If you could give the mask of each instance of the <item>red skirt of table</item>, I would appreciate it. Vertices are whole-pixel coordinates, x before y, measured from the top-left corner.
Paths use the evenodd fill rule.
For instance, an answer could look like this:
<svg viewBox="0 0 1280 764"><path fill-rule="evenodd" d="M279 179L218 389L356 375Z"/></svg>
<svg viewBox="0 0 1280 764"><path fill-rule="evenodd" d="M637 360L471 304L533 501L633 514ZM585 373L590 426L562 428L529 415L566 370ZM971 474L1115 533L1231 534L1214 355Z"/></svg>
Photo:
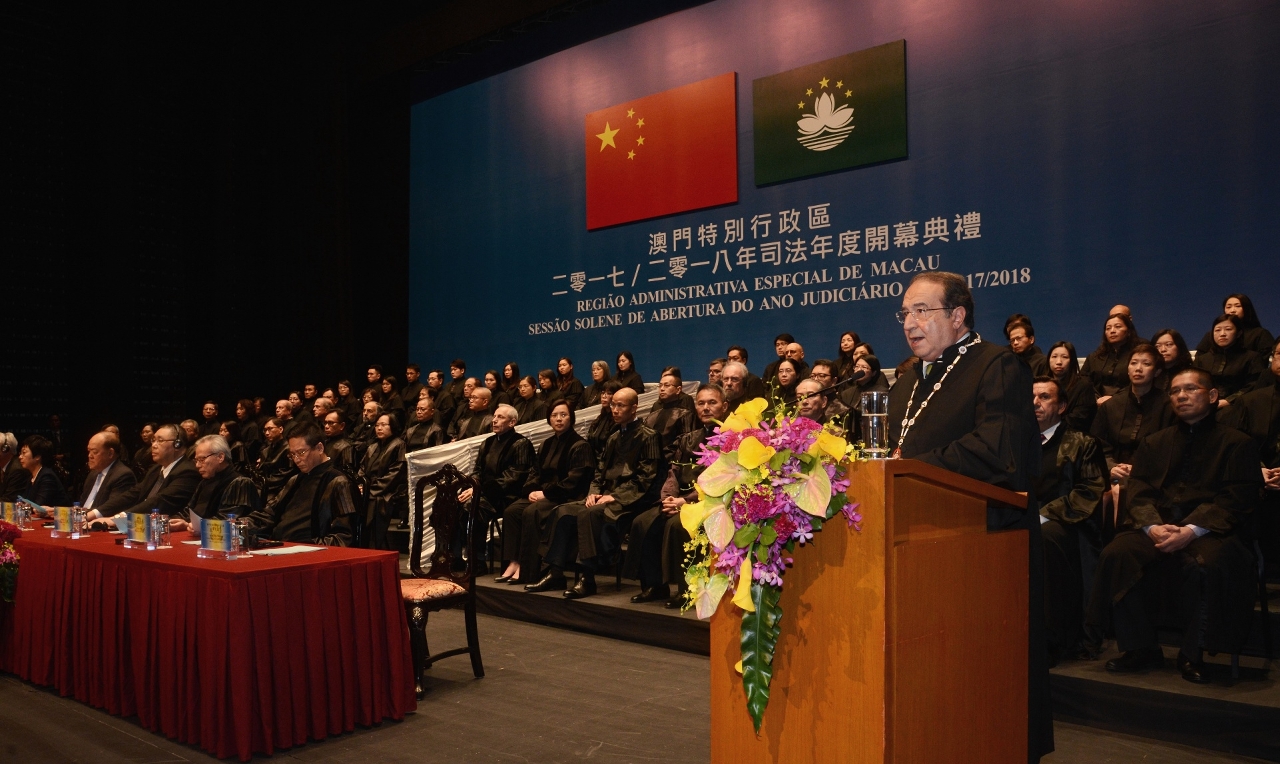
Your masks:
<svg viewBox="0 0 1280 764"><path fill-rule="evenodd" d="M117 715L137 716L143 727L221 757L238 756L241 760L403 716L415 708L408 629L399 589L398 556L393 552L332 548L310 553L229 561L197 558L195 546L174 542L174 548L151 551L125 549L106 533L75 540L51 539L47 531L35 530L17 542L21 563L16 601L0 613L0 669Z"/></svg>

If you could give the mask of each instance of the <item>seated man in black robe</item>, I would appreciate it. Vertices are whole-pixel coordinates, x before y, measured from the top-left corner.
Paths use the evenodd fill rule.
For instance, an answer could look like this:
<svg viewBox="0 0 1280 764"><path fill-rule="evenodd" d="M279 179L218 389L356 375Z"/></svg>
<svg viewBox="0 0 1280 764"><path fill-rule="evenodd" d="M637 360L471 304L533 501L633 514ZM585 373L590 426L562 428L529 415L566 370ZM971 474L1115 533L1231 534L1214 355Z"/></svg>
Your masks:
<svg viewBox="0 0 1280 764"><path fill-rule="evenodd" d="M751 400L755 398L767 398L767 390L764 380L748 371L748 351L742 346L735 345L728 348L727 355L728 361L740 364L743 370L740 395L744 396L739 400ZM735 407L732 403L734 397L722 380L721 384L725 387L727 398L731 403L730 414ZM785 350L779 354L780 358L785 354Z"/></svg>
<svg viewBox="0 0 1280 764"><path fill-rule="evenodd" d="M476 386L470 391L469 396L465 400L467 407L453 422L450 426L450 441L458 441L484 434L491 431L492 416L490 412L490 406L492 395L491 391L482 386Z"/></svg>
<svg viewBox="0 0 1280 764"><path fill-rule="evenodd" d="M230 515L246 518L253 512L260 510L261 504L257 490L250 479L239 474L233 466L232 451L226 440L217 434L201 437L195 444L193 462L202 478L183 513L186 517L171 517L170 529L175 532L192 530L191 515L206 519L229 519Z"/></svg>
<svg viewBox="0 0 1280 764"><path fill-rule="evenodd" d="M635 604L665 599L664 607L675 608L682 606L686 587L684 576L685 544L691 541L679 518L681 506L698 500L694 482L705 468L697 464L699 449L714 433L718 421L728 416L723 389L714 384L702 384L695 397L700 427L683 435L677 442L671 461L671 468L661 489L659 504L638 515L632 525L623 576L639 580L643 591L630 599ZM673 585L676 589L675 596L670 592Z"/></svg>
<svg viewBox="0 0 1280 764"><path fill-rule="evenodd" d="M1077 654L1083 626L1084 597L1096 563L1098 548L1098 531L1093 521L1107 486L1105 458L1097 441L1090 436L1071 429L1064 417L1067 404L1058 382L1053 377L1041 376L1033 382L1033 403L1041 441L1041 471L1035 483L1035 494L1040 506L1040 519L1045 558L1045 614L1050 666L1055 665L1065 654ZM1084 561L1087 557L1089 564L1086 572Z"/></svg>
<svg viewBox="0 0 1280 764"><path fill-rule="evenodd" d="M435 421L435 415L434 402L428 397L421 397L417 400L414 412L414 422L405 432L403 436L407 453L439 445L444 442L445 433Z"/></svg>
<svg viewBox="0 0 1280 764"><path fill-rule="evenodd" d="M634 390L625 387L612 396L611 413L619 428L610 437L598 459L594 477L586 500L558 506L553 518L551 539L542 554L551 570L528 590L543 591L564 580L563 570L576 561L582 572L580 580L563 595L568 598L582 598L596 593L594 571L607 562L616 547L617 525L651 506L657 499L666 470L660 441L656 433L636 419L638 397Z"/></svg>
<svg viewBox="0 0 1280 764"><path fill-rule="evenodd" d="M965 278L957 274L936 271L917 274L905 292L897 315L916 362L905 368L889 394L889 443L895 457L914 459L1016 492L1032 492L1040 461L1037 426L1032 406L1032 379L1029 368L1004 347L983 340L974 330L974 302ZM1026 512L992 505L987 510L987 530L1020 529L1028 531L1028 761L1035 761L1053 749L1053 733L1043 626L1043 552L1036 501L1030 494Z"/></svg>
<svg viewBox="0 0 1280 764"><path fill-rule="evenodd" d="M1256 563L1244 535L1262 485L1257 447L1247 435L1215 421L1218 398L1210 373L1192 366L1172 378L1169 392L1178 423L1148 437L1136 451L1129 480L1130 497L1123 528L1102 552L1088 609L1086 629L1095 645L1112 625L1122 655L1105 665L1110 672L1130 672L1163 666L1164 658L1156 637L1158 625L1176 626L1182 630L1177 666L1186 680L1201 683L1208 681L1202 661L1202 646L1214 651L1237 652L1247 636L1256 582Z"/></svg>
<svg viewBox="0 0 1280 764"><path fill-rule="evenodd" d="M325 436L325 449L337 466L346 473L349 477L354 475L358 467L355 458L355 446L347 434L348 423L345 411L341 408L336 408L325 415L323 422L323 428Z"/></svg>
<svg viewBox="0 0 1280 764"><path fill-rule="evenodd" d="M290 478L277 497L259 511L251 513L249 519L250 527L260 535L283 541L319 544L330 546L350 546L352 541L350 523L355 511L351 483L325 452L321 430L314 423L300 423L291 427L287 435L288 454L300 471Z"/></svg>
<svg viewBox="0 0 1280 764"><path fill-rule="evenodd" d="M1221 421L1236 427L1251 437L1259 449L1261 461L1261 474L1264 484L1256 520L1256 535L1269 569L1276 569L1280 564L1280 343L1276 343L1271 352L1270 366L1259 378L1256 389L1243 395L1221 413Z"/></svg>
<svg viewBox="0 0 1280 764"><path fill-rule="evenodd" d="M733 413L739 405L751 399L748 395L745 386L748 373L746 366L742 363L731 360L723 366L721 373L721 384L725 394L728 413Z"/></svg>
<svg viewBox="0 0 1280 764"><path fill-rule="evenodd" d="M508 563L502 574L495 578L496 583L532 583L539 578L540 560L538 549L555 508L562 504L586 498L595 467L595 455L589 443L575 431L575 413L566 400L556 402L546 420L554 432L539 447L536 460L523 489L524 496L511 503L504 512L502 525L503 559Z"/></svg>
<svg viewBox="0 0 1280 764"><path fill-rule="evenodd" d="M693 428L693 415L683 402L682 381L678 375L664 372L659 384L659 397L650 413L644 419L645 425L657 433L661 441L664 454L669 458L674 449L675 441Z"/></svg>
<svg viewBox="0 0 1280 764"><path fill-rule="evenodd" d="M262 497L264 504L270 503L280 492L291 477L296 474L297 469L289 455L287 441L284 436L286 423L277 417L272 417L265 422L262 428L264 443L258 464L258 469L262 487Z"/></svg>
<svg viewBox="0 0 1280 764"><path fill-rule="evenodd" d="M514 429L519 414L510 404L499 404L492 417L491 430L494 435L481 443L472 473L480 485L480 508L486 520L501 515L511 503L519 499L535 464L535 451L530 441ZM468 487L458 496L463 505L472 499L472 491Z"/></svg>

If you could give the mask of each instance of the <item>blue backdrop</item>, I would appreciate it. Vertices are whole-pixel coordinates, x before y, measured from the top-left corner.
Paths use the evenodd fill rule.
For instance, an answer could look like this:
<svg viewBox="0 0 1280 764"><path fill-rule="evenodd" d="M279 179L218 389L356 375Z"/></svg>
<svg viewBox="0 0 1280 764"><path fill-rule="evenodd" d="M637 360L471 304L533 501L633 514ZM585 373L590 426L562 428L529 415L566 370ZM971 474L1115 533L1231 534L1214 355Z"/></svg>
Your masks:
<svg viewBox="0 0 1280 764"><path fill-rule="evenodd" d="M1070 338L1083 355L1098 344L1107 308L1119 301L1131 305L1140 334L1173 325L1195 345L1228 293L1242 291L1253 297L1265 326L1280 328L1280 292L1273 238L1280 221L1280 4L1265 2L1027 3L984 0L901 3L855 0L719 0L611 35L412 106L410 359L435 367L464 356L473 374L514 360L529 374L569 354L584 378L590 361L630 349L647 380L666 364L678 364L692 380L732 343L748 346L755 372L773 358L772 337L787 330L805 345L808 360L834 355L840 332L855 329L890 367L909 354L893 312L912 268L935 267L973 276L978 330L1000 342L1004 317L1016 311L1032 315L1041 347ZM729 71L738 73L739 203L587 233L585 224L584 117L588 112ZM752 79L905 37L906 41L909 157L904 160L759 188L753 180ZM947 222L948 240L923 241L925 222ZM866 251L882 226L889 236L886 251ZM840 255L840 240L857 231L857 253ZM969 237L957 239L955 227L970 212ZM779 234L779 222L795 211L796 229ZM750 224L755 216L770 219L769 234ZM828 204L826 227L809 208ZM739 219L744 241L725 241ZM789 287L785 274L811 283ZM783 263L759 261L777 250Z"/></svg>

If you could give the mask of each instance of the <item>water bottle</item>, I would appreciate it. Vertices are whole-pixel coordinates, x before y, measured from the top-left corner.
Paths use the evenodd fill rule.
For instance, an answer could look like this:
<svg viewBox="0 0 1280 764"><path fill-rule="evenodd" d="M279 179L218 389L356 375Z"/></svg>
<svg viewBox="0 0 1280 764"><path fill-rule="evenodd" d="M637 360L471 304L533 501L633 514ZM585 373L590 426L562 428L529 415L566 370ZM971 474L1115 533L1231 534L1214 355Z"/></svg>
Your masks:
<svg viewBox="0 0 1280 764"><path fill-rule="evenodd" d="M161 544L160 519L160 513L158 507L152 509L150 516L151 521L149 531L150 541L149 548L158 549Z"/></svg>
<svg viewBox="0 0 1280 764"><path fill-rule="evenodd" d="M71 527L71 531L73 538L78 538L83 530L83 525L84 511L80 502L73 502L70 519Z"/></svg>

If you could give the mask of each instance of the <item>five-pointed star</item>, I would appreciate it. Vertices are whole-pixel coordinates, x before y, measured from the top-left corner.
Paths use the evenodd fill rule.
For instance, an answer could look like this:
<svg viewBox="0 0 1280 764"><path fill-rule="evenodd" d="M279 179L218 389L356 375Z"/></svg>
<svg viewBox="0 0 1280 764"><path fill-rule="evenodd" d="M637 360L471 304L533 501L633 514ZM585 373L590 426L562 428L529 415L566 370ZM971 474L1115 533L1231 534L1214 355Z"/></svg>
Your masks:
<svg viewBox="0 0 1280 764"><path fill-rule="evenodd" d="M806 95L808 96L813 94L813 90L810 88L811 89L806 89Z"/></svg>
<svg viewBox="0 0 1280 764"><path fill-rule="evenodd" d="M836 86L838 88L844 87L843 86L843 82L841 81L837 81Z"/></svg>
<svg viewBox="0 0 1280 764"><path fill-rule="evenodd" d="M594 136L602 140L600 151L606 146L617 148L613 138L619 131L619 129L610 129L610 125L607 121L604 132Z"/></svg>
<svg viewBox="0 0 1280 764"><path fill-rule="evenodd" d="M644 145L644 140L643 136L639 136L636 140L637 144L640 145Z"/></svg>
<svg viewBox="0 0 1280 764"><path fill-rule="evenodd" d="M641 118L637 120L637 127L641 128L644 127L644 120L645 119Z"/></svg>
<svg viewBox="0 0 1280 764"><path fill-rule="evenodd" d="M634 159L635 155L635 151L629 151L628 154L628 159Z"/></svg>
<svg viewBox="0 0 1280 764"><path fill-rule="evenodd" d="M799 109L803 109L804 108L804 104L805 103L801 102L797 104Z"/></svg>
<svg viewBox="0 0 1280 764"><path fill-rule="evenodd" d="M822 88L826 88L828 85L829 80L828 79L824 77L819 82L819 83Z"/></svg>
<svg viewBox="0 0 1280 764"><path fill-rule="evenodd" d="M852 93L852 91L850 90L846 90L845 93L845 97L851 97Z"/></svg>
<svg viewBox="0 0 1280 764"><path fill-rule="evenodd" d="M627 112L628 119L634 117L634 113L635 113L633 109L629 109Z"/></svg>

